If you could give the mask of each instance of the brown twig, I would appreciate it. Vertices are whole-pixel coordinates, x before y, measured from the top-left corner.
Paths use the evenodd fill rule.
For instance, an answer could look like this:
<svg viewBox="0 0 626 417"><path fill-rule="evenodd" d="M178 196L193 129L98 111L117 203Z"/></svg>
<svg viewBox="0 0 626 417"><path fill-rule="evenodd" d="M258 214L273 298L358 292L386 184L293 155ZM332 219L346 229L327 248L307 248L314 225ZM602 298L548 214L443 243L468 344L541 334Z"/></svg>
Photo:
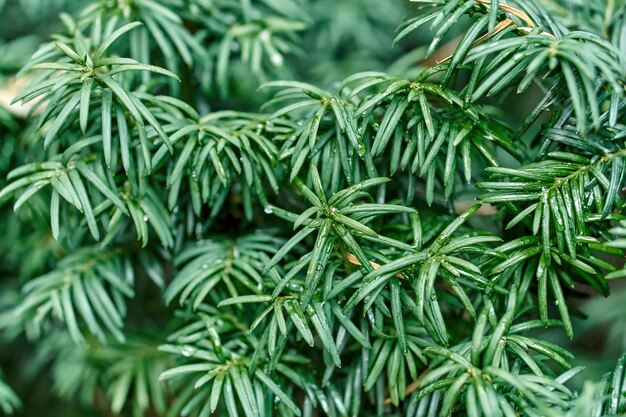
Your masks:
<svg viewBox="0 0 626 417"><path fill-rule="evenodd" d="M361 262L351 253L348 253L347 258L346 256L347 261L353 264L358 266L362 266ZM370 261L370 265L375 269L378 269L382 266L376 262ZM406 279L400 274L396 274L395 277L402 279Z"/></svg>
<svg viewBox="0 0 626 417"><path fill-rule="evenodd" d="M495 26L494 30L481 36L472 43L472 48L482 43L499 33L510 26L516 26L512 19L507 18L500 22ZM537 27L537 24L524 12L511 6L500 4L498 6L499 9L519 18L525 22L527 26L525 29L533 29ZM445 63L451 59L453 55L450 55L444 59L435 61L438 64ZM491 5L491 0L474 0L478 3L485 5ZM552 35L548 32L542 31L543 34Z"/></svg>
<svg viewBox="0 0 626 417"><path fill-rule="evenodd" d="M515 24L512 20L507 18L496 25L493 31L485 34L480 37L473 42L471 46L472 48L479 45L494 36L508 27ZM453 54L438 62L436 63L438 64L444 63L450 60L453 56Z"/></svg>
<svg viewBox="0 0 626 417"><path fill-rule="evenodd" d="M531 28L538 27L527 14L520 10L513 7L507 5L499 4L498 7L499 9L509 13L521 19ZM477 2L486 5L491 5L491 0L474 0Z"/></svg>
<svg viewBox="0 0 626 417"><path fill-rule="evenodd" d="M417 379L407 386L405 390L405 397L408 396L420 388L421 381L425 375L429 372L429 369L427 368L419 375ZM385 399L385 404L391 404L392 401L390 397Z"/></svg>

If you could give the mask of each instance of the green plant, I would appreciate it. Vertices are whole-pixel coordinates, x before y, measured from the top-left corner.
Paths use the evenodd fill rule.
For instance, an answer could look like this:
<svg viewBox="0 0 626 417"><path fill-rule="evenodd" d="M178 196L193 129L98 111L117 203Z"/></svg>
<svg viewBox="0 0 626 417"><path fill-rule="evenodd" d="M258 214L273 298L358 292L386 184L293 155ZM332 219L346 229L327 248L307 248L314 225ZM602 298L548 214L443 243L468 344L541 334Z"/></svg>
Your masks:
<svg viewBox="0 0 626 417"><path fill-rule="evenodd" d="M0 108L0 170L6 179L0 192L4 239L0 244L5 293L0 299L0 326L5 344L25 347L26 368L17 375L7 367L20 395L32 379L52 378L43 395L63 397L80 414L151 416L427 416L608 416L626 413L625 355L598 383L583 375L562 334L572 339L581 325L578 298L582 290L609 297L611 281L625 277L623 194L626 173L625 110L626 4L620 0L565 1L444 0L386 4L367 0L127 0L79 2L60 1L62 27L25 62L20 57L1 63L4 77L15 75L17 61L24 64L18 75L30 81L12 101L29 106L23 114ZM28 397L21 402L0 379L0 407L5 413L37 410ZM4 13L27 13L36 20L41 1L4 5ZM592 305L618 309L604 319L619 324L624 307L599 298ZM5 34L9 50L28 48L18 37ZM402 14L412 15L392 36ZM70 413L51 406L48 415Z"/></svg>

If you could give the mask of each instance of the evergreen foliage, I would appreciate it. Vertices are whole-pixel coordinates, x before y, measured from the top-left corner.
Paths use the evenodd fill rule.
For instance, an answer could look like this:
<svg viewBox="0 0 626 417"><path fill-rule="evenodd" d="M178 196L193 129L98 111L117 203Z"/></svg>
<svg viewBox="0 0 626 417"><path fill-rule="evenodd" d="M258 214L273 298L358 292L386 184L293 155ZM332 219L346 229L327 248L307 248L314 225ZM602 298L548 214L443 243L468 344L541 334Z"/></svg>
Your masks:
<svg viewBox="0 0 626 417"><path fill-rule="evenodd" d="M369 0L31 0L0 3L0 21L7 24L11 15L34 22L33 28L0 41L1 78L26 80L10 106L0 108L0 200L2 295L0 299L0 329L8 360L20 362L18 370L0 376L0 408L4 414L175 416L457 416L600 417L626 414L626 354L600 380L584 372L565 340L593 326L612 328L612 344L625 351L623 291L609 297L624 277L626 156L626 3L622 0L454 0L381 2ZM600 312L584 323L579 300L582 292L601 295L589 305ZM61 11L56 33L40 33L35 22L53 21ZM62 398L66 403L43 410L32 404L40 398ZM47 38L29 58L28 53L43 35Z"/></svg>

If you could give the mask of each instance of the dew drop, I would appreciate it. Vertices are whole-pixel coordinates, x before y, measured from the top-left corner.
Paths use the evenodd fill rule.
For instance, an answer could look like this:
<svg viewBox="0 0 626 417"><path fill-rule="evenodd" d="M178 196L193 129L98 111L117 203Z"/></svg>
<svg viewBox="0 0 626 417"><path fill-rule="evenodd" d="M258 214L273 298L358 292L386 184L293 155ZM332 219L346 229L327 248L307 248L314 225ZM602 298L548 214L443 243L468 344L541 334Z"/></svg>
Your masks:
<svg viewBox="0 0 626 417"><path fill-rule="evenodd" d="M186 357L189 357L194 356L197 350L192 346L184 346L181 350L181 354Z"/></svg>
<svg viewBox="0 0 626 417"><path fill-rule="evenodd" d="M259 33L259 39L264 42L266 42L270 40L270 36L271 36L270 32L268 30L264 30Z"/></svg>
<svg viewBox="0 0 626 417"><path fill-rule="evenodd" d="M267 214L272 214L273 212L273 210L271 206L267 206L264 208L264 212Z"/></svg>
<svg viewBox="0 0 626 417"><path fill-rule="evenodd" d="M143 221L146 222L150 219L149 218L148 215L144 215L143 217Z"/></svg>
<svg viewBox="0 0 626 417"><path fill-rule="evenodd" d="M278 53L272 53L270 57L271 62L276 66L280 66L282 65L284 60L283 59L282 55Z"/></svg>

